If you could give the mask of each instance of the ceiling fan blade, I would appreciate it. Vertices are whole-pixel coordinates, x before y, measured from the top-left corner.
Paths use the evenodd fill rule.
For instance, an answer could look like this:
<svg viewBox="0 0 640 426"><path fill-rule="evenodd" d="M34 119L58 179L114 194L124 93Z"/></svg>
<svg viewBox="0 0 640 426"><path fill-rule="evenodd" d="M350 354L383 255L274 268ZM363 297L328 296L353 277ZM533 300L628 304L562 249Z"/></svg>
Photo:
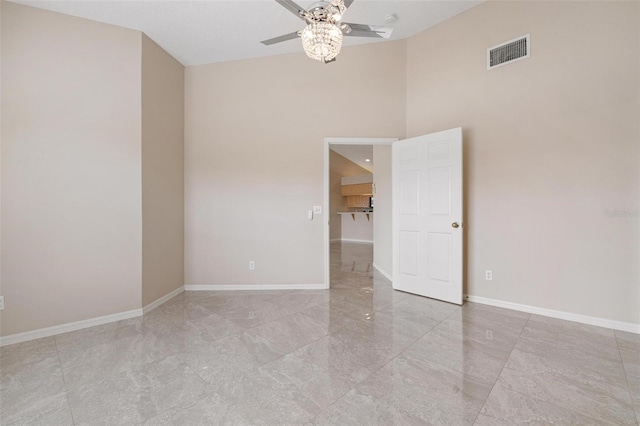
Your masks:
<svg viewBox="0 0 640 426"><path fill-rule="evenodd" d="M274 0L278 3L301 19L305 20L304 19L304 18L301 14L301 12L306 12L304 11L306 10L297 4L292 0Z"/></svg>
<svg viewBox="0 0 640 426"><path fill-rule="evenodd" d="M344 23L350 27L351 31L344 31L344 35L347 36L365 37L389 39L393 30L393 28L370 25L362 24Z"/></svg>
<svg viewBox="0 0 640 426"><path fill-rule="evenodd" d="M261 41L262 45L270 45L297 38L299 37L298 32L294 32L287 34L283 35L269 39Z"/></svg>

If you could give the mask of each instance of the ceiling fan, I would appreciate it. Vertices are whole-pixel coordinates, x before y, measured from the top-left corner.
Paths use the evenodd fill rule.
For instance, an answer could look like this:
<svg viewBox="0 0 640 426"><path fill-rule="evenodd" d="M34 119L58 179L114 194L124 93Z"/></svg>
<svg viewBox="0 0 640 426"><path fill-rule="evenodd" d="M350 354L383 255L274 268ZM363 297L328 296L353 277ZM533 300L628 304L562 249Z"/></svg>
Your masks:
<svg viewBox="0 0 640 426"><path fill-rule="evenodd" d="M261 41L266 46L300 37L306 54L311 58L324 63L333 62L340 51L342 43L343 36L367 37L388 39L394 29L385 27L362 24L346 23L341 21L344 14L354 0L334 0L314 2L307 11L292 0L274 0L307 23L306 27L299 31Z"/></svg>

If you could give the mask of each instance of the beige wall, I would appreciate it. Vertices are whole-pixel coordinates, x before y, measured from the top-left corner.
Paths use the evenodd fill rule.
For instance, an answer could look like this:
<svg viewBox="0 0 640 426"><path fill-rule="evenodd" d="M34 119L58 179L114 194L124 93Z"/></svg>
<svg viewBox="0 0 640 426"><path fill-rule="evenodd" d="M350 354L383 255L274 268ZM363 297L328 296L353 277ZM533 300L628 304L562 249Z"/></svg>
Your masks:
<svg viewBox="0 0 640 426"><path fill-rule="evenodd" d="M184 67L149 38L142 34L142 305L145 306L183 285L184 277L184 134Z"/></svg>
<svg viewBox="0 0 640 426"><path fill-rule="evenodd" d="M307 220L307 209L323 203L324 137L397 137L403 135L405 128L405 56L404 41L345 48L337 62L325 65L310 60L303 54L285 55L186 68L185 179L185 285L237 284L320 284L324 282L323 224L327 214L312 221ZM248 260L256 261L256 270L248 271Z"/></svg>
<svg viewBox="0 0 640 426"><path fill-rule="evenodd" d="M341 178L345 176L351 176L367 174L370 175L370 172L339 154L331 150L329 152L330 156L329 161L330 172L329 179L329 212L330 240L340 240L342 237L342 225L341 218L336 212L347 210L346 199L342 194L342 189Z"/></svg>
<svg viewBox="0 0 640 426"><path fill-rule="evenodd" d="M374 212L375 212L373 224L374 258L373 260L374 266L389 276L392 276L392 262L393 260L392 251L392 174L391 170L392 164L392 160L391 145L373 145L373 156L374 172L373 177L376 191L374 195Z"/></svg>
<svg viewBox="0 0 640 426"><path fill-rule="evenodd" d="M139 308L141 301L141 265L140 32L5 2L2 7L2 250L2 281L6 307L2 314L2 334L6 335Z"/></svg>
<svg viewBox="0 0 640 426"><path fill-rule="evenodd" d="M473 295L551 309L640 324L639 217L614 218L605 216L605 210L638 210L640 203L639 2L487 2L408 40L407 55L407 137L460 126L464 128L467 283L466 291ZM530 32L531 36L531 58L487 72L485 60L486 48ZM493 281L484 281L483 270L493 269Z"/></svg>
<svg viewBox="0 0 640 426"><path fill-rule="evenodd" d="M406 41L345 48L336 64L322 65L296 54L186 68L185 81L185 284L310 284L323 282L323 219L307 221L306 211L322 202L324 137L405 137L460 126L465 129L466 291L472 295L640 324L640 225L637 217L607 217L605 210L631 210L640 208L639 6L638 2L487 2ZM161 295L178 286L175 279L157 279L164 271L150 266L142 283L143 266L170 259L172 277L178 277L177 247L156 249L161 242L179 241L178 183L179 105L158 105L156 99L179 99L175 65L137 32L4 2L1 15L1 190L2 196L0 281L7 308L0 315L4 335L135 309ZM488 72L485 68L486 48L528 32L532 33L532 58ZM483 270L493 269L494 281L483 281ZM149 90L166 82L174 82L164 90ZM247 261L256 260L256 271L248 271Z"/></svg>

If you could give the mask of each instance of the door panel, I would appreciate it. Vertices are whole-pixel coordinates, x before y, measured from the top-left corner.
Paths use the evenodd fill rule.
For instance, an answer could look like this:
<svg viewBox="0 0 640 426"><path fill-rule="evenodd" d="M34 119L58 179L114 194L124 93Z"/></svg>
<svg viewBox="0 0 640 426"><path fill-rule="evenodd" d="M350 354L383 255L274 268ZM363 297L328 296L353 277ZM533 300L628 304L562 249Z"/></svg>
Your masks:
<svg viewBox="0 0 640 426"><path fill-rule="evenodd" d="M401 198L400 202L401 206L401 211L403 215L418 215L419 197L419 172L414 170L410 171L402 172L400 176L400 190Z"/></svg>
<svg viewBox="0 0 640 426"><path fill-rule="evenodd" d="M457 128L445 131L395 142L392 147L393 167L393 264L393 288L458 304L462 302L462 128ZM460 226L453 227L454 222Z"/></svg>
<svg viewBox="0 0 640 426"><path fill-rule="evenodd" d="M426 258L428 263L427 267L428 279L444 282L446 283L450 281L450 264L451 264L449 256L450 250L450 241L451 237L449 234L433 233L427 233L427 249Z"/></svg>
<svg viewBox="0 0 640 426"><path fill-rule="evenodd" d="M419 235L417 232L407 231L402 231L400 234L400 247L399 249L401 254L400 259L400 270L401 274L417 277L419 275L418 260L418 247Z"/></svg>
<svg viewBox="0 0 640 426"><path fill-rule="evenodd" d="M441 167L439 168L430 168L428 171L428 175L429 213L432 215L451 215L451 178L450 174L451 170L449 167Z"/></svg>

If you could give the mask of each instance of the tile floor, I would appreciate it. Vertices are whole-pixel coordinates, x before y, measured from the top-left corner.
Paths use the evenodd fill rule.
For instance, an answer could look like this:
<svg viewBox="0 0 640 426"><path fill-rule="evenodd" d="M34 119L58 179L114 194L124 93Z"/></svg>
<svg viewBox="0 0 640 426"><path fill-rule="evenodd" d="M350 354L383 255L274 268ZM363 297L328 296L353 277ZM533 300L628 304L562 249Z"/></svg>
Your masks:
<svg viewBox="0 0 640 426"><path fill-rule="evenodd" d="M331 291L217 292L186 292L139 319L129 320L1 348L0 353L0 424L5 425L213 425L220 424L309 425L411 425L415 424L490 425L537 424L636 425L640 416L640 336L470 303L461 307L394 291L388 281L371 269L371 245L332 244Z"/></svg>

